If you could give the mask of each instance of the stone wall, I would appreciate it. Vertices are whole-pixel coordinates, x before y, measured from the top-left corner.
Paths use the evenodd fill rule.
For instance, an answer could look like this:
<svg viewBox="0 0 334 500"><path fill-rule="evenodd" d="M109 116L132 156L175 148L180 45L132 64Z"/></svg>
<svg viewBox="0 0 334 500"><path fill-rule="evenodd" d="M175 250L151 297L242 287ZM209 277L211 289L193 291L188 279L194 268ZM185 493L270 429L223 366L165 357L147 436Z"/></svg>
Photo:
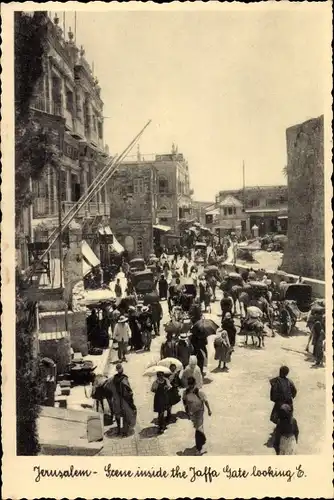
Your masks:
<svg viewBox="0 0 334 500"><path fill-rule="evenodd" d="M325 272L324 237L324 157L323 142L324 138L323 121L323 115L321 117L309 120L301 124L288 128L286 132L288 161L287 165L289 206L288 211L288 243L284 255L282 267L287 272L312 278L323 280Z"/></svg>
<svg viewBox="0 0 334 500"><path fill-rule="evenodd" d="M57 373L61 374L65 372L66 368L71 361L71 345L70 336L66 335L59 339L55 338L48 340L39 340L39 351L41 357L47 357L51 359L56 363L57 367Z"/></svg>
<svg viewBox="0 0 334 500"><path fill-rule="evenodd" d="M84 356L88 354L87 334L86 315L85 311L76 312L68 311L68 329L70 333L71 346L74 352L80 352Z"/></svg>

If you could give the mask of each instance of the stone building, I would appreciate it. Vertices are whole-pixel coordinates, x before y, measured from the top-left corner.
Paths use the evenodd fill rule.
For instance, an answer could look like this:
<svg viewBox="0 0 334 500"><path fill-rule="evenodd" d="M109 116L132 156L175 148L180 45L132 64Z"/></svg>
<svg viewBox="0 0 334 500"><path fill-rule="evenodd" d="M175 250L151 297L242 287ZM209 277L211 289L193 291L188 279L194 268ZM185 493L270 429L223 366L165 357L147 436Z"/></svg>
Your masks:
<svg viewBox="0 0 334 500"><path fill-rule="evenodd" d="M282 268L286 271L295 274L318 279L324 279L325 271L324 227L325 223L324 216L324 117L321 116L288 128L286 132L287 148L287 168L289 203L288 214L289 218L288 243L285 251Z"/></svg>
<svg viewBox="0 0 334 500"><path fill-rule="evenodd" d="M153 230L156 220L157 198L156 188L157 182L157 172L153 163L147 162L139 162L135 161L122 164L110 180L108 184L109 197L111 208L111 217L110 221L117 237L130 257L141 256L147 258L153 250L154 244L154 237Z"/></svg>
<svg viewBox="0 0 334 500"><path fill-rule="evenodd" d="M198 201L192 200L191 205L191 214L193 219L201 224L201 225L205 226L207 223L206 216L207 212L214 209L214 204L210 201Z"/></svg>
<svg viewBox="0 0 334 500"><path fill-rule="evenodd" d="M84 193L108 161L108 148L104 145L103 130L103 102L101 98L101 89L86 60L84 48L78 49L74 41L74 36L70 28L67 40L59 25L59 19L56 13L53 22L48 17L47 32L47 50L43 62L43 74L35 89L32 105L33 119L55 135L58 146L62 152L61 163L58 170L47 168L41 180L32 184L33 203L25 215L25 228L21 240L18 244L21 250L23 269L29 264L29 252L23 248L27 238L30 244L46 241L50 233L59 224L59 210L63 218ZM77 215L73 223L77 229L81 228L81 234L76 231L75 237L81 240L83 236L94 248L95 252L99 254L98 226L109 223L110 208L106 194L106 187L103 187ZM58 246L51 250L52 265L55 270L53 280L59 284L60 276ZM66 246L73 235L70 226L63 238Z"/></svg>
<svg viewBox="0 0 334 500"><path fill-rule="evenodd" d="M177 152L177 149L173 146L171 154L155 155L154 165L157 170L157 184L158 204L156 216L159 224L164 224L171 227L171 231L178 236L179 230L178 224L181 219L192 219L191 204L191 197L189 169L188 164L183 155Z"/></svg>
<svg viewBox="0 0 334 500"><path fill-rule="evenodd" d="M288 190L286 185L280 185L276 186L246 186L245 189L231 190L220 191L216 197L216 205L220 210L221 229L232 229L231 225L239 228L243 232L250 233L251 229L254 225L258 226L260 236L270 232L287 232L287 224ZM232 198L236 200L237 207L229 207L223 205ZM234 213L234 209L238 211L238 215ZM226 220L230 221L227 225L224 221Z"/></svg>
<svg viewBox="0 0 334 500"><path fill-rule="evenodd" d="M125 159L116 173L108 183L109 199L111 206L111 223L116 235L130 255L145 255L163 246L171 247L180 242L180 221L191 218L191 195L188 164L182 155L173 147L172 154L141 156L139 151L136 159L130 160Z"/></svg>

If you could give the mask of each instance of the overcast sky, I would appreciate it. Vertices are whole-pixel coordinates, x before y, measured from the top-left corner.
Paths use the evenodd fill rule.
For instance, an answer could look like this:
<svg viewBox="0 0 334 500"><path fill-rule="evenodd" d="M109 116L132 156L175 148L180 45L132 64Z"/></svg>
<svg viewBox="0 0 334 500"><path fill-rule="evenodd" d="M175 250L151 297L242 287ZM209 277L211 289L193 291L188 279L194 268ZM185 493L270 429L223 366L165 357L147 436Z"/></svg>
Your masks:
<svg viewBox="0 0 334 500"><path fill-rule="evenodd" d="M251 10L244 12L131 12L77 13L77 45L84 44L88 62L94 62L94 71L101 85L105 119L105 140L113 153L120 153L149 119L153 121L141 140L140 149L143 154L169 152L174 141L189 161L192 186L197 200L213 200L218 190L242 187L242 162L245 161L246 185L260 185L286 183L282 171L286 161L285 131L287 127L324 113L324 83L325 53L322 41L325 30L325 17L309 10L258 12ZM74 28L74 14L66 12L66 32L70 24Z"/></svg>

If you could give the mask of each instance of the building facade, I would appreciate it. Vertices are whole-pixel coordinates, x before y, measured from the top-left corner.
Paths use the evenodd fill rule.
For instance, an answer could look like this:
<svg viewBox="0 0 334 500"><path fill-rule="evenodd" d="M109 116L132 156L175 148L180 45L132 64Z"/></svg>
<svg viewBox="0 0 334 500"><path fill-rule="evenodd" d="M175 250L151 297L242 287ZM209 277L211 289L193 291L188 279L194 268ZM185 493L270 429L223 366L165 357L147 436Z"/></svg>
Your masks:
<svg viewBox="0 0 334 500"><path fill-rule="evenodd" d="M110 180L108 184L109 201L111 208L111 223L117 237L131 257L136 256L148 257L149 253L157 250L162 246L173 246L180 241L180 221L191 218L191 196L188 165L182 154L175 151L170 154L158 155L153 155L142 157L138 151L137 159L125 160Z"/></svg>
<svg viewBox="0 0 334 500"><path fill-rule="evenodd" d="M157 171L157 196L158 203L156 215L158 224L169 226L175 235L179 235L179 221L183 219L192 219L190 180L188 164L183 155L179 153L173 148L171 154L156 155L154 165Z"/></svg>
<svg viewBox="0 0 334 500"><path fill-rule="evenodd" d="M219 207L220 213L219 219L221 223L220 225L222 229L232 229L232 227L226 228L226 221L230 221L227 225L232 225L244 233L250 233L254 225L258 227L260 236L272 232L286 232L288 216L287 214L288 204L288 188L283 184L278 186L249 186L244 189L220 191L216 197L216 206ZM224 204L229 204L233 198L235 207L224 206ZM234 214L234 208L237 213Z"/></svg>
<svg viewBox="0 0 334 500"><path fill-rule="evenodd" d="M213 201L198 201L192 200L191 207L192 218L204 226L207 224L206 215L209 210L215 208L213 203L211 202Z"/></svg>
<svg viewBox="0 0 334 500"><path fill-rule="evenodd" d="M56 14L53 22L48 18L47 50L43 62L43 74L35 89L34 96L31 107L34 119L57 137L57 144L61 152L61 163L57 170L48 168L40 180L32 184L33 203L28 212L29 226L29 242L41 242L46 241L50 233L59 223L59 217L63 218L85 192L108 161L108 148L104 146L103 127L103 103L98 82L85 58L85 52L83 48L79 50L75 44L73 32L69 31L67 40L59 25L59 19ZM93 239L96 251L99 247L97 240L90 235L95 231L91 226L109 222L110 208L105 185L77 215L75 219L76 227L81 226L85 237ZM56 247L52 252L56 259L58 251ZM70 228L65 237L65 240L69 238Z"/></svg>
<svg viewBox="0 0 334 500"><path fill-rule="evenodd" d="M157 180L157 172L153 163L136 161L124 163L119 167L108 183L108 191L111 208L111 217L110 221L113 228L118 239L125 249L131 259L136 256L147 258L154 248L154 226L156 222L157 196L156 190Z"/></svg>
<svg viewBox="0 0 334 500"><path fill-rule="evenodd" d="M320 116L289 128L286 132L287 148L287 169L289 200L288 214L289 218L288 241L283 260L282 268L288 272L295 274L322 280L325 278L325 200L324 177L324 117ZM328 205L328 213L331 213L331 209Z"/></svg>

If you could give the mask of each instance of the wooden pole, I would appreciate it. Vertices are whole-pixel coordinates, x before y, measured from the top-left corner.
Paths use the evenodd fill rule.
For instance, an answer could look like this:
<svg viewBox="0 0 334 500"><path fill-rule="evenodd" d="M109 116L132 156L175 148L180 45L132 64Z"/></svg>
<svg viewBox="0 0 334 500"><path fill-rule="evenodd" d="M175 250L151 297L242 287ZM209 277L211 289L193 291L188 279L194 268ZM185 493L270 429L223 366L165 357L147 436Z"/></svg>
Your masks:
<svg viewBox="0 0 334 500"><path fill-rule="evenodd" d="M243 160L243 209L245 213L245 163Z"/></svg>

